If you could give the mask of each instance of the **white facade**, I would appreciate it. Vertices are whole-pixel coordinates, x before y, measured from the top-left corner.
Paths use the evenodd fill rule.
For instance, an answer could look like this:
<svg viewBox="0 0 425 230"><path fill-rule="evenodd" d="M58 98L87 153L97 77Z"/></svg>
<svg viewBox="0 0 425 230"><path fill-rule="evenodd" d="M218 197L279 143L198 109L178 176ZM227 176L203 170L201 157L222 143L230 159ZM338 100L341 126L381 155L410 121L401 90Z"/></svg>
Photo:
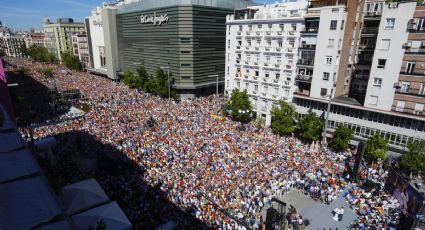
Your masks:
<svg viewBox="0 0 425 230"><path fill-rule="evenodd" d="M311 97L320 98L325 97L330 94L332 87L333 89L334 80L338 71L339 59L339 55L341 48L344 34L345 24L347 14L345 10L345 6L336 6L332 7L321 7L319 27L317 38L316 50L314 60L314 69L312 77L312 85L310 95Z"/></svg>
<svg viewBox="0 0 425 230"><path fill-rule="evenodd" d="M366 107L389 111L391 110L395 91L394 84L397 83L404 53L403 45L407 42L408 35L407 30L408 21L412 18L416 6L416 2L408 2L406 3L387 3L383 8L381 21L379 27L379 31L376 43L370 75L366 95L364 106Z"/></svg>
<svg viewBox="0 0 425 230"><path fill-rule="evenodd" d="M253 7L248 8L252 11L257 11L252 15L246 14L244 18L239 19L232 15L227 17L225 90L230 95L233 89L247 90L257 116L263 116L266 120L266 124L270 124L271 120L270 111L274 103L281 99L291 102L293 93L295 89L294 83L296 74L296 65L298 58L298 52L300 32L304 29L304 20L303 16L307 6L307 1L299 1L297 2L279 3Z"/></svg>
<svg viewBox="0 0 425 230"><path fill-rule="evenodd" d="M91 16L87 17L88 21L88 27L90 36L90 40L91 44L90 45L91 49L92 61L93 61L92 66L95 69L102 70L106 71L105 48L104 36L102 19L101 14L101 9L102 8L98 7L93 10Z"/></svg>
<svg viewBox="0 0 425 230"><path fill-rule="evenodd" d="M12 33L9 28L5 27L0 27L0 49L4 50L6 54L6 56L13 57L23 57L23 55L21 51L21 47L26 45L25 41L26 37L26 35L22 33Z"/></svg>

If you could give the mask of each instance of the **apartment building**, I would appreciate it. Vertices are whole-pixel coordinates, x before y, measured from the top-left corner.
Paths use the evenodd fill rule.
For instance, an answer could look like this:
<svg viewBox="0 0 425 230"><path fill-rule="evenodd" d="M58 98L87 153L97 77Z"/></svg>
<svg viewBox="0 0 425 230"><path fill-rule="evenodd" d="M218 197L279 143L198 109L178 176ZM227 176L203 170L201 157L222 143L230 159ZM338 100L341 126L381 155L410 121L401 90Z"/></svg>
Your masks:
<svg viewBox="0 0 425 230"><path fill-rule="evenodd" d="M86 29L84 23L74 22L73 18L61 18L57 19L56 23L51 23L49 19L45 18L43 21L43 30L45 35L44 42L45 46L51 53L55 54L58 59L61 60L61 53L66 52L73 52L72 43L72 36L77 34Z"/></svg>
<svg viewBox="0 0 425 230"><path fill-rule="evenodd" d="M232 90L236 88L243 90L247 90L253 105L254 112L256 116L262 116L266 119L266 124L270 124L271 120L270 111L273 105L280 99L291 102L293 93L295 89L294 83L296 76L296 63L298 59L298 48L300 45L300 35L304 29L304 14L307 8L308 2L302 0L295 2L285 2L273 4L249 7L245 10L239 12L228 16L226 22L227 27L226 38L226 59L225 90L227 94L231 94Z"/></svg>
<svg viewBox="0 0 425 230"><path fill-rule="evenodd" d="M418 42L419 38L410 34L408 28L418 30L413 24L419 22L421 6L416 6L416 2L391 3L377 0L366 1L342 3L338 6L329 6L325 4L318 7L310 7L305 16L305 30L301 33L296 83L298 87L293 97L293 101L299 114L306 114L311 107L319 116L324 117L331 95L331 105L327 129L329 137L337 125L343 125L352 129L356 140L365 140L378 133L389 141L391 149L403 153L408 142L420 139L425 139L425 118L413 114L414 107L418 112L422 107L418 80L414 81L415 67L411 62L416 59L403 49L411 47L414 39L416 47L415 51L419 53ZM409 82L414 82L414 90L409 90L407 80L411 75ZM335 27L333 33L328 30ZM411 71L408 76L404 73ZM419 92L413 96L412 92ZM408 104L407 110L403 108Z"/></svg>
<svg viewBox="0 0 425 230"><path fill-rule="evenodd" d="M29 33L28 33L26 37L25 42L27 48L32 47L30 46L44 47L44 35L43 31L35 30L36 29L31 29Z"/></svg>
<svg viewBox="0 0 425 230"><path fill-rule="evenodd" d="M423 117L425 115L424 111L425 97L425 43L425 6L416 6L413 16L409 21L408 26L408 41L403 45L405 49L399 76L395 88L396 88L391 110L404 113L413 114Z"/></svg>
<svg viewBox="0 0 425 230"><path fill-rule="evenodd" d="M84 68L91 65L90 64L90 59L88 45L87 34L84 32L79 32L81 33L72 35L72 42L73 54L78 57L81 62L82 63Z"/></svg>
<svg viewBox="0 0 425 230"><path fill-rule="evenodd" d="M13 57L23 57L23 55L21 49L25 45L25 41L26 35L23 33L17 32L19 33L14 33L10 28L2 26L0 26L0 49L1 49L5 52L6 56Z"/></svg>

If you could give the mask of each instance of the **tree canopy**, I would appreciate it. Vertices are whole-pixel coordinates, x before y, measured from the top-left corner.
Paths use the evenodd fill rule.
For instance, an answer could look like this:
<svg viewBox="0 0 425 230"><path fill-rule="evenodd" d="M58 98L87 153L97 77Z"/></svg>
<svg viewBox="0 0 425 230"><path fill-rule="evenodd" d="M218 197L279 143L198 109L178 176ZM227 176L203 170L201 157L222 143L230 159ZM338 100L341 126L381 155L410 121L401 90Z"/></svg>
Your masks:
<svg viewBox="0 0 425 230"><path fill-rule="evenodd" d="M342 125L339 125L335 131L334 136L335 137L331 140L330 145L334 150L338 151L342 151L348 149L349 145L349 143L353 135L352 132L352 130Z"/></svg>
<svg viewBox="0 0 425 230"><path fill-rule="evenodd" d="M305 140L308 142L316 141L320 139L321 135L321 133L324 127L324 123L322 119L321 119L310 109L306 115L300 120L298 125L299 127L300 136Z"/></svg>
<svg viewBox="0 0 425 230"><path fill-rule="evenodd" d="M271 122L271 127L274 133L281 135L290 133L294 131L295 129L295 122L296 112L294 107L283 100L279 100L276 105L273 106L271 110L272 121Z"/></svg>
<svg viewBox="0 0 425 230"><path fill-rule="evenodd" d="M378 134L377 133L371 137L367 142L366 149L366 158L370 160L385 159L387 154L388 148L388 141L386 140Z"/></svg>
<svg viewBox="0 0 425 230"><path fill-rule="evenodd" d="M251 118L252 109L252 105L247 92L246 90L242 91L241 91L237 88L232 91L230 99L227 104L226 108L230 111L229 115L235 120L243 122L248 122Z"/></svg>
<svg viewBox="0 0 425 230"><path fill-rule="evenodd" d="M64 52L66 53L61 53L62 62L68 69L72 70L76 70L80 71L83 69L83 65L82 64L78 57L69 52Z"/></svg>
<svg viewBox="0 0 425 230"><path fill-rule="evenodd" d="M409 142L408 147L409 151L407 153L403 154L400 160L400 166L404 169L410 172L414 173L418 173L425 172L425 140L420 140L422 141Z"/></svg>
<svg viewBox="0 0 425 230"><path fill-rule="evenodd" d="M123 76L123 80L124 84L130 87L131 88L140 88L142 83L141 84L141 79L136 75L132 73L134 72L129 71L125 71Z"/></svg>
<svg viewBox="0 0 425 230"><path fill-rule="evenodd" d="M49 52L47 48L35 46L31 46L30 48L24 50L25 54L23 55L28 56L29 56L36 61L51 63L52 63L56 62L56 58L54 54L50 53Z"/></svg>

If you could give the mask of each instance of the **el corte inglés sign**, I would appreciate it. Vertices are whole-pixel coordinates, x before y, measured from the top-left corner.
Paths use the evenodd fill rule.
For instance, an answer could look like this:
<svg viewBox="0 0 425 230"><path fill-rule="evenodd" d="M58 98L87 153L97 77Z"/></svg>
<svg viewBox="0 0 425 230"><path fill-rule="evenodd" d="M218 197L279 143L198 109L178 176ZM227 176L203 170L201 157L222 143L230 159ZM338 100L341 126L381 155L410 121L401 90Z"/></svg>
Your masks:
<svg viewBox="0 0 425 230"><path fill-rule="evenodd" d="M156 12L154 12L153 16L147 15L141 15L140 17L140 21L142 24L153 23L154 25L154 26L163 24L164 23L168 23L168 21L169 19L167 14L162 14L158 16L157 17Z"/></svg>

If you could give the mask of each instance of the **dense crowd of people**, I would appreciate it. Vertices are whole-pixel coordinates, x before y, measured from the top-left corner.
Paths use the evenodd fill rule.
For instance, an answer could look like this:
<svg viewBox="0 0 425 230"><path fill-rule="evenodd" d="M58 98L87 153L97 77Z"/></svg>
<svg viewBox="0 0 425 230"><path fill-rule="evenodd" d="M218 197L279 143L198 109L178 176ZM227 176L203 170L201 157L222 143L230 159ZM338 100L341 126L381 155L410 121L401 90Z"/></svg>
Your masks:
<svg viewBox="0 0 425 230"><path fill-rule="evenodd" d="M328 203L340 196L341 192L348 186L346 174L347 163L352 159L350 151L338 153L309 146L294 137L276 136L268 129L257 129L254 123L247 123L244 129L239 128L241 124L217 115L220 109L220 105L214 96L204 97L179 102L165 99L129 88L120 83L87 73L62 71L59 66L51 65L54 71L54 78L45 78L37 69L44 65L21 59L15 59L15 64L29 67L29 75L37 81L50 88L56 87L59 92L76 89L80 90L82 97L81 102L90 108L83 118L41 127L34 130L34 139L58 135L68 132L85 131L103 145L113 146L125 155L129 162L136 168L130 175L120 175L116 176L100 175L96 177L109 195L118 200L127 215L136 228L144 228L172 221L181 226L191 225L186 217L177 215L173 208L157 205L159 200L163 199L189 213L208 226L218 229L244 229L248 226L255 229L261 229L263 208L270 206L274 196L279 197L292 189L299 189L314 198ZM383 225L397 220L397 203L381 191L366 192L350 186L344 195L360 216L360 222L352 224L374 224L376 220ZM66 135L59 138L60 153L65 155L73 149ZM92 146L90 142L82 146ZM368 194L379 195L372 198Z"/></svg>

